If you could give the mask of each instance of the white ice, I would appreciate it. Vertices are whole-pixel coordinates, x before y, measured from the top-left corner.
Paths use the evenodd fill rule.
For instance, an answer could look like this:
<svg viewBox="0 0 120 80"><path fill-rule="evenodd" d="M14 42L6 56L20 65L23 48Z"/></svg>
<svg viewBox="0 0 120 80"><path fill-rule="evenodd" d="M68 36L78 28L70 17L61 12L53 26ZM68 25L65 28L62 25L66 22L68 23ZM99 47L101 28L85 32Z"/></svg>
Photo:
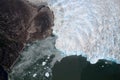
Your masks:
<svg viewBox="0 0 120 80"><path fill-rule="evenodd" d="M97 62L98 59L106 59L115 61L118 63L120 63L120 0L48 0L49 6L50 4L51 9L53 9L55 16L55 24L53 33L57 35L58 37L55 44L56 48L63 52L66 56L71 55L82 55L86 57L91 63L93 63Z"/></svg>
<svg viewBox="0 0 120 80"><path fill-rule="evenodd" d="M49 77L49 72L46 72L45 75L47 77Z"/></svg>
<svg viewBox="0 0 120 80"><path fill-rule="evenodd" d="M33 73L33 77L36 77L37 76L36 72L34 75Z"/></svg>
<svg viewBox="0 0 120 80"><path fill-rule="evenodd" d="M116 61L118 63L120 63L120 0L28 0L36 4L38 4L42 2L47 2L50 7L54 12L55 16L55 25L52 32L58 36L58 38L55 45L57 49L63 52L63 54L67 56L72 55L82 55L86 57L91 63L93 63L97 62L98 59L104 59Z"/></svg>
<svg viewBox="0 0 120 80"><path fill-rule="evenodd" d="M46 62L42 62L42 66L45 66L46 64Z"/></svg>

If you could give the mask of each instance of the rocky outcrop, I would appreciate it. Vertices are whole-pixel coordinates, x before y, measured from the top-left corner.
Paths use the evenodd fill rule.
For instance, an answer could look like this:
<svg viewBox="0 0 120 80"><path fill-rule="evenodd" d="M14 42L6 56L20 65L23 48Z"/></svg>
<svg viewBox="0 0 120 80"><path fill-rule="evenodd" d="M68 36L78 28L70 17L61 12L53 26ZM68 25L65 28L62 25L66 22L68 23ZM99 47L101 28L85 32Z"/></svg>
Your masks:
<svg viewBox="0 0 120 80"><path fill-rule="evenodd" d="M0 3L0 65L4 67L4 68L8 70L9 69L12 67L18 58L26 43L32 41L36 40L37 39L41 39L46 38L46 37L51 35L52 31L52 28L50 28L54 25L53 20L54 22L54 17L53 13L48 6L45 5L35 6L24 0L1 0Z"/></svg>

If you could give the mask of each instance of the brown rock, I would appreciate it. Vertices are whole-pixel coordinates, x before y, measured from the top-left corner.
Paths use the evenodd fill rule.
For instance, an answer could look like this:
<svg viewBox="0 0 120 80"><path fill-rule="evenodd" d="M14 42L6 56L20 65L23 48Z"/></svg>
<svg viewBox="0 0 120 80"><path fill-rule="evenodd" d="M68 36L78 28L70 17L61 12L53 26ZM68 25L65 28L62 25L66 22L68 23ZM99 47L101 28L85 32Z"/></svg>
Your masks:
<svg viewBox="0 0 120 80"><path fill-rule="evenodd" d="M54 16L52 11L48 7L44 5L40 5L39 7L33 5L24 0L1 0L0 3L0 65L2 65L7 70L11 68L14 63L15 63L18 58L20 54L20 50L21 52L27 42L29 41L33 41L33 40L46 38L47 36L51 35L52 31L52 28L50 28L54 25L53 20L54 22Z"/></svg>

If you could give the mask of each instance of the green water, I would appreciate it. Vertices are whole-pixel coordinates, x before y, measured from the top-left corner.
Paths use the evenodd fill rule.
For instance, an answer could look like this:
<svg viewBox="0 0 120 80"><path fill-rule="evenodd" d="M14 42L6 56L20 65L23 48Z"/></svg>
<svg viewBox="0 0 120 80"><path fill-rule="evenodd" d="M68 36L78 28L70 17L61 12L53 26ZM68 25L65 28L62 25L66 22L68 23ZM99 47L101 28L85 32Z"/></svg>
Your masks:
<svg viewBox="0 0 120 80"><path fill-rule="evenodd" d="M113 62L108 61L104 60L100 60L95 64L90 64L90 63L86 61L86 59L80 56L72 56L64 58L61 62L57 62L54 67L53 70L53 80L120 80L120 65Z"/></svg>

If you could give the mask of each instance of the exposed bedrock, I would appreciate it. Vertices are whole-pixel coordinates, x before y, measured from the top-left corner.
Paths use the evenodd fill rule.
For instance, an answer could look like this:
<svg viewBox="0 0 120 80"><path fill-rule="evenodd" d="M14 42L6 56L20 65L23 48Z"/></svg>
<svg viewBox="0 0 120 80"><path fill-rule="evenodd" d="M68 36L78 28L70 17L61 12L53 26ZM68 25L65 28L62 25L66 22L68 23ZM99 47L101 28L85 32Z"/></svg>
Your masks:
<svg viewBox="0 0 120 80"><path fill-rule="evenodd" d="M8 70L11 69L14 64L18 58L26 43L32 41L39 39L41 39L46 38L46 37L51 35L52 31L52 26L54 25L53 20L54 22L54 17L53 13L48 6L44 5L40 5L39 7L31 4L28 2L24 0L1 0L0 3L0 65L4 67L4 68Z"/></svg>

